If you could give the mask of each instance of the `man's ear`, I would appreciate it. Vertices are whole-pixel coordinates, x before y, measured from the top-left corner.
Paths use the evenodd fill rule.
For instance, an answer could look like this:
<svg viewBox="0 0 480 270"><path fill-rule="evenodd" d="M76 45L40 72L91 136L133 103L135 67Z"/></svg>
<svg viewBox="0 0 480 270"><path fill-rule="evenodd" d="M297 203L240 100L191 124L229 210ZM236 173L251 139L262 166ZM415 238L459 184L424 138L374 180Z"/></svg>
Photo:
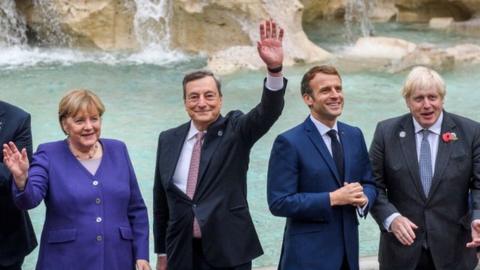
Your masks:
<svg viewBox="0 0 480 270"><path fill-rule="evenodd" d="M302 95L304 103L309 107L311 107L313 104L313 98L308 94L303 94L303 97Z"/></svg>

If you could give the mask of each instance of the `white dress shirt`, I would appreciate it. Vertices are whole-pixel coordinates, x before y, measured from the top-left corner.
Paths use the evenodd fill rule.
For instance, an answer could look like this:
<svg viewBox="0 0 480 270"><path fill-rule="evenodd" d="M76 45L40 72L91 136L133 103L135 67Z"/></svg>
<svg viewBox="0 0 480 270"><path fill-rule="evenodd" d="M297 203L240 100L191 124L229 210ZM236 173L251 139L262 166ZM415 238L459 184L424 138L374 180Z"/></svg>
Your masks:
<svg viewBox="0 0 480 270"><path fill-rule="evenodd" d="M428 140L430 147L431 153L432 175L434 175L439 142L441 130L441 125L443 121L443 112L442 112L437 120L432 126L428 128L429 131ZM421 132L424 128L420 125L416 119L412 117L414 126L416 146L417 158L420 162L420 156L421 142L423 138L422 132ZM389 232L391 224L395 218L402 214L395 212L385 219L383 223L384 228Z"/></svg>
<svg viewBox="0 0 480 270"><path fill-rule="evenodd" d="M186 193L187 182L190 164L192 154L194 145L196 140L195 139L195 135L199 132L191 120L190 124L190 128L182 148L182 150L177 163L173 177L173 182L182 192Z"/></svg>
<svg viewBox="0 0 480 270"><path fill-rule="evenodd" d="M340 143L340 139L338 133L337 123L336 120L332 128L329 127L324 124L315 118L311 115L310 116L311 120L314 124L321 136L330 154L333 157L331 146L331 137L326 133L332 129L336 131L337 138Z"/></svg>

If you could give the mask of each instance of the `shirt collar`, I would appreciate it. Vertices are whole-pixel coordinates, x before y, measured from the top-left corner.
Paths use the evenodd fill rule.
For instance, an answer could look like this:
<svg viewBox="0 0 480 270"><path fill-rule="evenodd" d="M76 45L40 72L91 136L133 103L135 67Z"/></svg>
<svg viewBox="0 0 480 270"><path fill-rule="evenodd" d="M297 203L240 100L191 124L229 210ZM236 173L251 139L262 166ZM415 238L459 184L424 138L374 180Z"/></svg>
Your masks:
<svg viewBox="0 0 480 270"><path fill-rule="evenodd" d="M311 120L314 124L319 132L321 136L324 136L326 133L332 129L334 129L337 133L338 135L337 120L336 122L335 120L334 126L331 128L322 123L316 119L311 115L310 114L310 118Z"/></svg>
<svg viewBox="0 0 480 270"><path fill-rule="evenodd" d="M440 135L441 131L441 126L443 119L443 111L442 111L436 122L430 127L427 129L431 132L435 134ZM415 131L415 135L416 134L422 130L424 129L417 121L412 115L412 117Z"/></svg>
<svg viewBox="0 0 480 270"><path fill-rule="evenodd" d="M193 121L190 121L190 126L189 131L186 138L186 141L189 141L195 138L195 135L199 132L200 132L195 126L193 123Z"/></svg>

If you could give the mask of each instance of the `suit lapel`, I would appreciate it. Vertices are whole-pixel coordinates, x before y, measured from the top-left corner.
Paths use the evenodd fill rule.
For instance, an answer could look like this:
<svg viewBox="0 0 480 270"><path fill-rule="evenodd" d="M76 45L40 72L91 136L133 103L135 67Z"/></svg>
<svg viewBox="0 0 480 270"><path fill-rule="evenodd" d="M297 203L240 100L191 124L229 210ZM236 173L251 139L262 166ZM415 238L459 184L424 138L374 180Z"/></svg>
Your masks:
<svg viewBox="0 0 480 270"><path fill-rule="evenodd" d="M399 134L398 135L400 142L405 162L406 162L411 175L410 179L412 180L415 187L421 198L425 201L426 199L421 182L419 171L418 159L417 155L415 134L412 117L409 113L403 120L398 131L397 131L395 135Z"/></svg>
<svg viewBox="0 0 480 270"><path fill-rule="evenodd" d="M4 136L8 136L6 133L5 128L6 130L6 121L8 121L5 117L6 110L5 105L4 103L0 101L0 140L3 142L7 141L7 137ZM1 160L3 163L3 151L0 155ZM10 137L9 139L11 139Z"/></svg>
<svg viewBox="0 0 480 270"><path fill-rule="evenodd" d="M437 154L434 173L432 180L432 185L429 194L434 194L435 189L436 189L441 181L444 172L448 164L453 148L454 143L452 142L447 143L442 140L442 135L446 132L456 132L456 126L452 119L450 118L448 113L444 112L444 117L441 129L440 137L439 138Z"/></svg>
<svg viewBox="0 0 480 270"><path fill-rule="evenodd" d="M347 149L352 149L351 143L352 141L349 137L350 135L345 127L342 122L337 122L337 126L339 134L340 140L340 142L342 146L344 161L344 179L346 183L348 181L347 180L351 179L349 173L349 169L351 165L351 158Z"/></svg>
<svg viewBox="0 0 480 270"><path fill-rule="evenodd" d="M304 123L305 130L308 137L328 166L334 177L340 188L342 186L339 175L332 156L331 155L320 134L312 121L308 117Z"/></svg>
<svg viewBox="0 0 480 270"><path fill-rule="evenodd" d="M224 134L225 126L225 118L221 115L208 129L202 147L198 180L197 185L196 191L194 197L198 197L202 192L203 188L202 187L206 186L205 179L205 174L210 163L216 151L218 146L222 140Z"/></svg>
<svg viewBox="0 0 480 270"><path fill-rule="evenodd" d="M176 129L172 137L168 139L168 143L165 146L167 147L166 151L166 155L168 158L166 164L159 164L165 167L168 174L167 175L165 186L177 193L181 196L187 199L191 199L187 195L176 186L173 182L173 177L180 155L187 135L190 127L190 122L187 122Z"/></svg>

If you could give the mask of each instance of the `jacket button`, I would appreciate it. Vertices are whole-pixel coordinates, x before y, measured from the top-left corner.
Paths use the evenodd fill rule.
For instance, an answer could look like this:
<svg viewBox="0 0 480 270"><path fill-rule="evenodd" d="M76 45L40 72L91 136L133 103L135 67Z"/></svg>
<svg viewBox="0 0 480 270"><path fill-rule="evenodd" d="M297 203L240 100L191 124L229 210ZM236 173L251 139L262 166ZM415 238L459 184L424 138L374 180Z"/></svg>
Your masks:
<svg viewBox="0 0 480 270"><path fill-rule="evenodd" d="M96 220L97 223L99 223L103 220L102 219L101 217L97 217Z"/></svg>
<svg viewBox="0 0 480 270"><path fill-rule="evenodd" d="M193 204L192 207L195 208L198 206L195 204Z"/></svg>
<svg viewBox="0 0 480 270"><path fill-rule="evenodd" d="M97 235L96 240L98 241L102 241L103 237L101 235Z"/></svg>
<svg viewBox="0 0 480 270"><path fill-rule="evenodd" d="M92 182L93 186L96 186L100 183L96 180L95 180Z"/></svg>
<svg viewBox="0 0 480 270"><path fill-rule="evenodd" d="M101 203L101 199L100 198L96 198L95 202L97 205Z"/></svg>

